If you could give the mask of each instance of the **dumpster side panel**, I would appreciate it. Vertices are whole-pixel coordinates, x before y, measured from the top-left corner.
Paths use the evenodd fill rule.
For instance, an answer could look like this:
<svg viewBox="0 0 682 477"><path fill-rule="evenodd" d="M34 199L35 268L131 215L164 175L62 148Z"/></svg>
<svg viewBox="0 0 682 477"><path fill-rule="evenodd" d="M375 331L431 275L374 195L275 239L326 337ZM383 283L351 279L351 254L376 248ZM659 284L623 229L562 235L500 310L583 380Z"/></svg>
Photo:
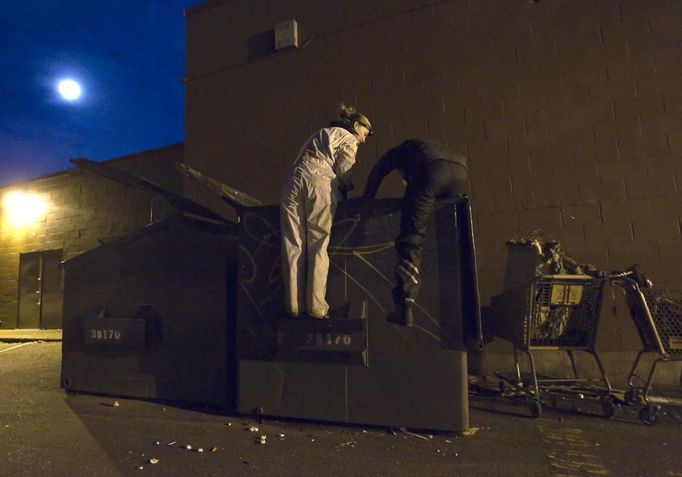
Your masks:
<svg viewBox="0 0 682 477"><path fill-rule="evenodd" d="M234 307L234 296L230 300L236 257L234 236L201 228L189 221L173 223L116 246L103 246L65 265L65 284L62 386L70 390L134 397L164 399L198 403L226 404L229 389L230 343L229 307Z"/></svg>
<svg viewBox="0 0 682 477"><path fill-rule="evenodd" d="M392 244L399 231L400 201L384 200L353 207L341 206L335 219L329 251L331 261L327 294L332 320L327 324L311 323L306 342L305 332L297 350L292 351L290 342L283 339L283 301L277 207L250 208L242 220L240 232L238 318L239 412L251 412L258 408L269 415L356 423L455 431L465 430L468 425L467 380L460 275L459 240L453 202L439 203L423 251L422 286L414 313L415 326L408 329L385 320L394 310L391 292L395 280L393 273L398 258ZM343 322L366 320L367 342L361 346L362 333Z"/></svg>

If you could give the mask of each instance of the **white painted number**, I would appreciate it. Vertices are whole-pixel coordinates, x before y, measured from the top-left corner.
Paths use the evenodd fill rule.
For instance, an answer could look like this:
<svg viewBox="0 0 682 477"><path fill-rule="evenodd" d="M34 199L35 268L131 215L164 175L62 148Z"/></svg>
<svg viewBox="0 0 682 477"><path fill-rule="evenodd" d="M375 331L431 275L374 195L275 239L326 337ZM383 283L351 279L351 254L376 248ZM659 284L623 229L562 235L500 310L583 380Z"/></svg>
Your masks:
<svg viewBox="0 0 682 477"><path fill-rule="evenodd" d="M90 338L92 339L104 341L115 341L120 340L121 336L120 330L106 329L91 329Z"/></svg>
<svg viewBox="0 0 682 477"><path fill-rule="evenodd" d="M306 345L313 345L316 347L349 346L352 344L352 337L348 334L335 334L329 333L325 334L317 332L319 333L308 333L306 336Z"/></svg>

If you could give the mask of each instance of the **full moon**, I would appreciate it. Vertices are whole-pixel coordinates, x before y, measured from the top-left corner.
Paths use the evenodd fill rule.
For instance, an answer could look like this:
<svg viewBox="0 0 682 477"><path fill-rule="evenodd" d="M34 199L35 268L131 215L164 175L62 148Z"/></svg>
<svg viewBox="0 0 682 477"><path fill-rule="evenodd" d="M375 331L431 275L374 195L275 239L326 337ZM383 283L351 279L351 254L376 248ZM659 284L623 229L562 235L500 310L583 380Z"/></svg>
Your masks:
<svg viewBox="0 0 682 477"><path fill-rule="evenodd" d="M82 92L81 87L79 83L71 79L64 79L59 82L57 87L58 91L63 98L68 101L73 101L79 98Z"/></svg>

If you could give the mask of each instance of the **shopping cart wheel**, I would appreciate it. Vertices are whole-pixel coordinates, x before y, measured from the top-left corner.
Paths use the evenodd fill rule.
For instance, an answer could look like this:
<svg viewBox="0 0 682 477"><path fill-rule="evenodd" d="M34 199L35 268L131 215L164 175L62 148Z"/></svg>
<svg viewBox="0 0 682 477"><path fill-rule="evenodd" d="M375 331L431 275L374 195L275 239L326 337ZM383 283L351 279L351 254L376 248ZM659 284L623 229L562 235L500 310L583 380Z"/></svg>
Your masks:
<svg viewBox="0 0 682 477"><path fill-rule="evenodd" d="M615 407L613 399L608 396L601 399L601 406L603 414L606 418L610 418L614 416L615 412Z"/></svg>
<svg viewBox="0 0 682 477"><path fill-rule="evenodd" d="M641 400L642 392L641 390L637 389L632 389L625 393L624 397L625 401L626 404L632 406L639 404Z"/></svg>
<svg viewBox="0 0 682 477"><path fill-rule="evenodd" d="M532 399L530 402L529 406L531 417L535 418L539 418L542 417L542 407L540 402L536 399Z"/></svg>
<svg viewBox="0 0 682 477"><path fill-rule="evenodd" d="M649 406L642 408L639 413L639 417L642 422L648 425L652 425L656 423L658 411L661 407L654 405L649 405Z"/></svg>

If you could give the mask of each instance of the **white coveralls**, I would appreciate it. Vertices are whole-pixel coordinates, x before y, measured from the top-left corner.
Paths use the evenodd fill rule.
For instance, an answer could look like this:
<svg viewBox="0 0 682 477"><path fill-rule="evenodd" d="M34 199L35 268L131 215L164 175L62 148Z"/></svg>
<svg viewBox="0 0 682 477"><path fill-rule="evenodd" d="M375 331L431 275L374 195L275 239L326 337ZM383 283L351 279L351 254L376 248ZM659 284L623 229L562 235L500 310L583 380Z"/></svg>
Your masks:
<svg viewBox="0 0 682 477"><path fill-rule="evenodd" d="M328 247L333 219L340 193L339 187L341 183L350 184L350 169L354 164L359 142L354 135L342 127L328 127L315 132L301 149L283 189L280 207L280 222L282 241L282 268L285 292L285 304L287 312L293 315L307 313L315 317L322 317L327 314L329 307L325 299L329 266Z"/></svg>

